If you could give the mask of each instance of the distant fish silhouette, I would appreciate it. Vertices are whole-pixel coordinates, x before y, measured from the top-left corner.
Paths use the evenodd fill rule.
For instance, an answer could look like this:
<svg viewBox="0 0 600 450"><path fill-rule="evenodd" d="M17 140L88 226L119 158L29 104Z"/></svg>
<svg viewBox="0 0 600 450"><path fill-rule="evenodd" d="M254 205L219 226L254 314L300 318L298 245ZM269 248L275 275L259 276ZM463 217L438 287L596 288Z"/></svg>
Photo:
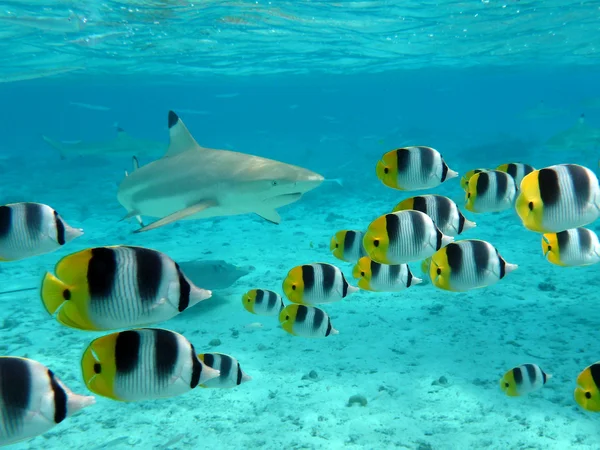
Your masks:
<svg viewBox="0 0 600 450"><path fill-rule="evenodd" d="M562 116L568 112L566 110L559 108L554 108L546 106L545 102L542 99L535 107L527 109L520 114L521 117L525 119L535 119L552 118Z"/></svg>
<svg viewBox="0 0 600 450"><path fill-rule="evenodd" d="M181 119L171 110L168 115L170 144L165 156L133 171L121 182L117 195L118 200L128 212L125 218L136 217L141 223L139 215L161 218L141 228L137 232L151 230L181 220L254 213L271 223L280 223L280 217L276 209L299 200L303 194L319 186L325 180L322 176L304 168L257 156L231 151L201 147L189 132Z"/></svg>
<svg viewBox="0 0 600 450"><path fill-rule="evenodd" d="M216 290L228 288L239 279L255 270L254 266L237 266L229 263L223 260L194 260L192 261L178 262L181 269L194 284L208 290Z"/></svg>
<svg viewBox="0 0 600 450"><path fill-rule="evenodd" d="M9 24L21 27L27 27L49 32L62 33L73 33L80 32L85 26L87 20L78 16L78 15L72 12L66 17L55 17L33 16L20 16L12 14L4 16L0 16L0 21Z"/></svg>
<svg viewBox="0 0 600 450"><path fill-rule="evenodd" d="M110 111L111 108L109 107L84 103L78 102L69 102L70 105L86 109L100 111Z"/></svg>
<svg viewBox="0 0 600 450"><path fill-rule="evenodd" d="M59 151L61 158L65 159L66 157L95 155L104 156L121 155L125 156L142 155L158 155L164 152L168 145L164 143L132 137L121 128L117 126L117 136L113 139L108 141L94 142L73 141L69 142L58 142L46 136L41 136L49 145Z"/></svg>
<svg viewBox="0 0 600 450"><path fill-rule="evenodd" d="M584 114L581 115L577 123L572 127L553 136L544 143L545 147L550 150L557 151L582 151L588 149L593 149L600 146L600 128L593 127L586 124Z"/></svg>

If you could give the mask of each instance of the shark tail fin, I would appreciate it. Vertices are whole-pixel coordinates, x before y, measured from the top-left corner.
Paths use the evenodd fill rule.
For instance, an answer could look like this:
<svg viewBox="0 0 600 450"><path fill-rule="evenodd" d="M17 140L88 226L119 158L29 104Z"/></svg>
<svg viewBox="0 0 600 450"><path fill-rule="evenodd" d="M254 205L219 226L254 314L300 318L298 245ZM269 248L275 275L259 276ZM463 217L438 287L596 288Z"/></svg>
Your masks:
<svg viewBox="0 0 600 450"><path fill-rule="evenodd" d="M65 156L63 152L63 147L61 143L50 138L44 135L42 135L42 139L52 147L56 149L59 152L61 159L65 159Z"/></svg>

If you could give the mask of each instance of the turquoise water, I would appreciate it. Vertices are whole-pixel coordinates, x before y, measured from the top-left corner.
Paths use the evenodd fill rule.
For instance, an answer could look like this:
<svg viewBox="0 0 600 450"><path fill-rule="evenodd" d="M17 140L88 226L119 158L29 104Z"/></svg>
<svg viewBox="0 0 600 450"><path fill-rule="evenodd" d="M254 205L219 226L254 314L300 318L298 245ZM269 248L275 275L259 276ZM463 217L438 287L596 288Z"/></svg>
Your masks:
<svg viewBox="0 0 600 450"><path fill-rule="evenodd" d="M572 394L578 374L597 359L599 265L573 268L554 267L543 258L539 234L525 230L514 210L477 215L464 210L464 194L455 178L431 190L405 193L385 187L375 176L375 165L384 153L405 145L427 145L439 150L450 167L462 175L470 169L520 161L540 168L559 163L575 163L597 170L600 145L600 3L586 2L493 1L421 2L402 7L389 2L127 2L36 3L4 2L0 11L9 21L0 31L2 121L0 125L1 204L26 201L51 204L70 225L83 228L86 234L52 253L0 265L1 291L37 288L0 295L0 354L32 358L50 367L75 393L91 395L81 376L80 358L90 341L109 332L87 332L63 327L44 310L38 290L42 277L62 257L85 248L119 244L143 246L162 251L177 261L218 260L255 269L202 303L157 326L184 334L199 352L222 352L235 356L253 380L231 389L198 389L170 399L123 403L96 396L96 402L41 436L12 446L16 449L277 449L598 449L598 416L577 406ZM289 269L300 264L327 262L338 266L352 285L352 265L333 258L328 241L338 229L363 229L406 197L425 193L448 195L477 226L461 237L490 241L517 270L493 286L464 293L445 292L425 282L398 293L357 292L335 304L323 305L339 334L325 339L306 339L284 333L276 318L251 315L242 307L241 294L253 288L271 289L283 294L281 284ZM134 137L168 145L167 111L176 111L201 146L253 154L302 166L343 183L326 182L280 210L281 224L273 225L252 214L184 221L136 235L136 221L119 221L127 213L117 200L117 188L137 155L142 166L161 156L127 152L62 157L41 136L58 141L100 142L115 139L117 125ZM509 398L498 388L498 381L507 370L524 363L535 363L553 376L544 388L523 397ZM566 130L575 130L556 147L551 138ZM347 406L352 395L363 395L368 404ZM416 276L422 276L418 263L409 264ZM575 127L584 113L586 130ZM598 221L586 227L599 232ZM69 7L78 15L68 21Z"/></svg>

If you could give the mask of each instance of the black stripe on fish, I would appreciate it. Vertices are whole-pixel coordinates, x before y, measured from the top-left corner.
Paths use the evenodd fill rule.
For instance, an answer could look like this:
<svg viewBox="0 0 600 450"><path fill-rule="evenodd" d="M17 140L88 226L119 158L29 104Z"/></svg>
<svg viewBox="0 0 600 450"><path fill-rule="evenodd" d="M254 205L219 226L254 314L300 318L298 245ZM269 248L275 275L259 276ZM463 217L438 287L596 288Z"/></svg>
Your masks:
<svg viewBox="0 0 600 450"><path fill-rule="evenodd" d="M43 216L43 212L41 206L37 204L33 203L24 203L24 220L26 229L30 236L37 236L42 228Z"/></svg>
<svg viewBox="0 0 600 450"><path fill-rule="evenodd" d="M371 275L372 279L377 279L379 276L382 266L382 265L372 260L370 260L370 265Z"/></svg>
<svg viewBox="0 0 600 450"><path fill-rule="evenodd" d="M336 278L337 268L331 265L327 264L318 264L321 270L323 283L322 289L326 297L330 294L334 287Z"/></svg>
<svg viewBox="0 0 600 450"><path fill-rule="evenodd" d="M124 375L133 372L138 366L141 338L139 333L134 330L128 330L119 333L116 340L115 347L115 355L116 373L119 375Z"/></svg>
<svg viewBox="0 0 600 450"><path fill-rule="evenodd" d="M315 269L313 265L308 264L306 265L302 265L302 279L304 287L304 292L309 292L313 290L315 286Z"/></svg>
<svg viewBox="0 0 600 450"><path fill-rule="evenodd" d="M593 381L596 388L600 388L600 364L596 363L594 364L593 364L589 367L591 376Z"/></svg>
<svg viewBox="0 0 600 450"><path fill-rule="evenodd" d="M67 405L68 397L64 389L58 382L54 374L51 370L48 370L48 376L50 380L51 388L53 392L54 400L54 422L57 424L63 421L67 416Z"/></svg>
<svg viewBox="0 0 600 450"><path fill-rule="evenodd" d="M583 254L587 254L591 253L593 249L592 246L592 237L587 229L581 228L575 229L579 239L579 246Z"/></svg>
<svg viewBox="0 0 600 450"><path fill-rule="evenodd" d="M507 166L507 170L506 171L509 175L515 179L517 179L518 175L518 167L517 165L513 163L509 163Z"/></svg>
<svg viewBox="0 0 600 450"><path fill-rule="evenodd" d="M413 198L413 204L412 209L415 210L420 211L426 214L428 214L426 198L422 196L417 196Z"/></svg>
<svg viewBox="0 0 600 450"><path fill-rule="evenodd" d="M201 377L202 369L202 365L195 350L194 345L190 344L191 349L192 371L190 384L190 388L193 389L198 385ZM206 360L209 355L205 354L204 359ZM210 367L210 366L207 362L206 364Z"/></svg>
<svg viewBox="0 0 600 450"><path fill-rule="evenodd" d="M308 307L307 307L303 305L298 305L298 307L296 313L295 323L300 324L305 322L308 312Z"/></svg>
<svg viewBox="0 0 600 450"><path fill-rule="evenodd" d="M261 305L264 299L265 295L265 291L261 289L257 289L256 291L255 300L255 304L257 305ZM269 298L269 305L270 303L270 293L268 294Z"/></svg>
<svg viewBox="0 0 600 450"><path fill-rule="evenodd" d="M506 274L506 264L505 260L501 257L497 249L496 248L495 252L498 259L499 267L499 278L502 279Z"/></svg>
<svg viewBox="0 0 600 450"><path fill-rule="evenodd" d="M533 364L523 364L526 369L528 378L532 385L533 384L534 384L537 379L536 368Z"/></svg>
<svg viewBox="0 0 600 450"><path fill-rule="evenodd" d="M31 401L33 380L33 375L31 372L31 367L27 361L20 358L8 357L6 358L0 358L0 397L2 408L2 424L6 431L6 436L14 436L20 433L26 415Z"/></svg>
<svg viewBox="0 0 600 450"><path fill-rule="evenodd" d="M87 279L90 296L97 299L109 297L112 293L116 277L117 267L117 262L116 253L114 249L103 247L98 247L91 250L92 256L89 261L87 271Z"/></svg>
<svg viewBox="0 0 600 450"><path fill-rule="evenodd" d="M154 335L154 340L155 362L157 378L162 381L165 380L169 380L172 376L176 366L178 358L178 340L176 335L168 330L158 329L153 329Z"/></svg>
<svg viewBox="0 0 600 450"><path fill-rule="evenodd" d="M449 169L449 168L446 163L442 160L442 171L441 182L443 182L446 180Z"/></svg>
<svg viewBox="0 0 600 450"><path fill-rule="evenodd" d="M458 234L460 234L463 232L466 219L464 215L459 211L458 213L459 219L458 230Z"/></svg>
<svg viewBox="0 0 600 450"><path fill-rule="evenodd" d="M483 241L477 240L469 241L471 248L475 265L475 270L478 278L483 277L488 271L488 265L490 258L489 248L487 243Z"/></svg>
<svg viewBox="0 0 600 450"><path fill-rule="evenodd" d="M441 247L442 246L443 234L437 227L436 230L436 250L439 250Z"/></svg>
<svg viewBox="0 0 600 450"><path fill-rule="evenodd" d="M343 248L344 255L352 255L354 245L355 245L357 234L355 231L351 230L347 231L344 237Z"/></svg>
<svg viewBox="0 0 600 450"><path fill-rule="evenodd" d="M565 230L560 232L556 233L558 249L560 253L560 251L567 251L569 247L571 239L571 237L569 233L569 230Z"/></svg>
<svg viewBox="0 0 600 450"><path fill-rule="evenodd" d="M489 173L487 172L481 172L478 177L476 187L476 191L477 197L480 197L484 195L488 191L490 184L490 180Z"/></svg>
<svg viewBox="0 0 600 450"><path fill-rule="evenodd" d="M541 371L543 384L546 384L547 380L547 375L544 371L540 369Z"/></svg>
<svg viewBox="0 0 600 450"><path fill-rule="evenodd" d="M243 373L240 365L238 363L237 368L237 375L236 384L239 385L242 383Z"/></svg>
<svg viewBox="0 0 600 450"><path fill-rule="evenodd" d="M398 281L398 277L400 273L402 266L403 265L396 264L392 265L388 265L388 274L391 284L393 284L397 282Z"/></svg>
<svg viewBox="0 0 600 450"><path fill-rule="evenodd" d="M327 330L326 328L325 336L329 336L331 334L332 328L331 322L328 317L327 322Z"/></svg>
<svg viewBox="0 0 600 450"><path fill-rule="evenodd" d="M268 295L268 299L267 308L270 312L275 307L277 302L278 296L275 292L269 291L267 291Z"/></svg>
<svg viewBox="0 0 600 450"><path fill-rule="evenodd" d="M496 183L496 200L501 201L505 199L507 195L509 186L509 182L513 182L511 178L507 173L497 171L494 172Z"/></svg>
<svg viewBox="0 0 600 450"><path fill-rule="evenodd" d="M157 299L162 278L163 266L161 255L157 252L149 249L138 247L128 247L133 251L136 265L136 278L139 295L143 303L152 303Z"/></svg>
<svg viewBox="0 0 600 450"><path fill-rule="evenodd" d="M0 238L6 238L10 234L12 227L12 208L8 206L0 206Z"/></svg>
<svg viewBox="0 0 600 450"><path fill-rule="evenodd" d="M457 243L451 242L445 248L446 256L450 269L450 273L456 275L461 272L464 263L463 258L463 250L461 246Z"/></svg>
<svg viewBox="0 0 600 450"><path fill-rule="evenodd" d="M421 166L421 174L426 175L430 175L435 172L436 157L436 153L433 149L426 147L418 147Z"/></svg>
<svg viewBox="0 0 600 450"><path fill-rule="evenodd" d="M522 178L523 177L524 177L535 170L531 165L526 164L522 164L523 170Z"/></svg>
<svg viewBox="0 0 600 450"><path fill-rule="evenodd" d="M513 375L516 385L519 386L522 384L523 380L523 375L522 371L520 367L515 367L513 370Z"/></svg>
<svg viewBox="0 0 600 450"><path fill-rule="evenodd" d="M445 229L451 222L452 218L453 205L454 206L452 201L446 197L440 196L436 196L434 197L437 220L436 226L441 229Z"/></svg>
<svg viewBox="0 0 600 450"><path fill-rule="evenodd" d="M385 214L386 226L386 230L388 237L390 245L394 243L398 242L400 232L399 217L395 214Z"/></svg>
<svg viewBox="0 0 600 450"><path fill-rule="evenodd" d="M178 311L181 312L188 308L190 301L190 296L191 288L190 284L183 274L178 264L176 262L175 264L178 275L179 289L179 296Z"/></svg>
<svg viewBox="0 0 600 450"><path fill-rule="evenodd" d="M314 314L313 318L312 329L316 331L320 328L323 322L326 318L325 313L321 310L317 308L314 308Z"/></svg>
<svg viewBox="0 0 600 450"><path fill-rule="evenodd" d="M580 166L571 164L565 164L574 192L574 197L579 205L582 206L588 203L592 194L590 180L588 174L584 168Z"/></svg>
<svg viewBox="0 0 600 450"><path fill-rule="evenodd" d="M420 243L428 241L428 227L429 223L426 219L427 215L417 212L408 210L407 213L410 215L413 233L413 237L416 243ZM439 247L435 248L439 250Z"/></svg>
<svg viewBox="0 0 600 450"><path fill-rule="evenodd" d="M57 241L61 246L65 244L66 242L66 233L64 224L61 218L55 210L53 214L54 215L54 219L56 230L56 237Z"/></svg>
<svg viewBox="0 0 600 450"><path fill-rule="evenodd" d="M341 275L342 289L342 297L346 297L348 295L348 291L349 285L342 273Z"/></svg>
<svg viewBox="0 0 600 450"><path fill-rule="evenodd" d="M540 195L544 207L551 207L559 202L561 196L558 173L553 168L543 168L538 173L538 183Z"/></svg>
<svg viewBox="0 0 600 450"><path fill-rule="evenodd" d="M410 268L407 267L407 281L406 286L409 287L411 286L413 278L412 272L411 272Z"/></svg>
<svg viewBox="0 0 600 450"><path fill-rule="evenodd" d="M215 369L220 370L220 374L219 378L222 380L227 380L231 374L231 373L233 366L233 362L231 358L227 356L223 355L220 358L220 367L219 367Z"/></svg>
<svg viewBox="0 0 600 450"><path fill-rule="evenodd" d="M397 170L399 174L410 170L410 151L404 148L396 149L396 154Z"/></svg>

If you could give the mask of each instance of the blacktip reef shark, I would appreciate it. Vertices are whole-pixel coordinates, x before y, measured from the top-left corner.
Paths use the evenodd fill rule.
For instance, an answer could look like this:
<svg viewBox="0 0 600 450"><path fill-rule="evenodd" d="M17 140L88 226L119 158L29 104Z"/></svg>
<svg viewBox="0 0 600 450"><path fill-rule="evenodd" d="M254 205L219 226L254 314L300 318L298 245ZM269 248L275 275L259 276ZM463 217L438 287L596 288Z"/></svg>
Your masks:
<svg viewBox="0 0 600 450"><path fill-rule="evenodd" d="M226 150L206 148L199 145L175 112L169 110L168 123L170 144L166 153L162 158L139 168L134 160L134 171L126 175L119 187L117 197L120 204L124 206L128 213L123 219L136 217L142 226L137 232L152 230L180 220L185 220L253 213L272 223L278 224L281 218L275 209L299 200L303 194L317 187L324 181L324 177L304 168L257 156ZM149 216L159 219L145 226L141 223L141 216Z"/></svg>
<svg viewBox="0 0 600 450"><path fill-rule="evenodd" d="M58 142L46 136L41 136L49 145L58 150L62 159L64 159L69 156L87 156L91 155L102 156L126 155L130 157L133 155L150 155L154 156L163 153L168 146L164 143L143 139L139 139L130 135L121 128L117 126L117 136L113 139L105 141L95 142L74 141L72 142Z"/></svg>
<svg viewBox="0 0 600 450"><path fill-rule="evenodd" d="M584 114L581 114L576 124L570 128L559 133L553 136L545 142L544 146L550 150L559 151L583 151L600 147L600 129L586 124Z"/></svg>

